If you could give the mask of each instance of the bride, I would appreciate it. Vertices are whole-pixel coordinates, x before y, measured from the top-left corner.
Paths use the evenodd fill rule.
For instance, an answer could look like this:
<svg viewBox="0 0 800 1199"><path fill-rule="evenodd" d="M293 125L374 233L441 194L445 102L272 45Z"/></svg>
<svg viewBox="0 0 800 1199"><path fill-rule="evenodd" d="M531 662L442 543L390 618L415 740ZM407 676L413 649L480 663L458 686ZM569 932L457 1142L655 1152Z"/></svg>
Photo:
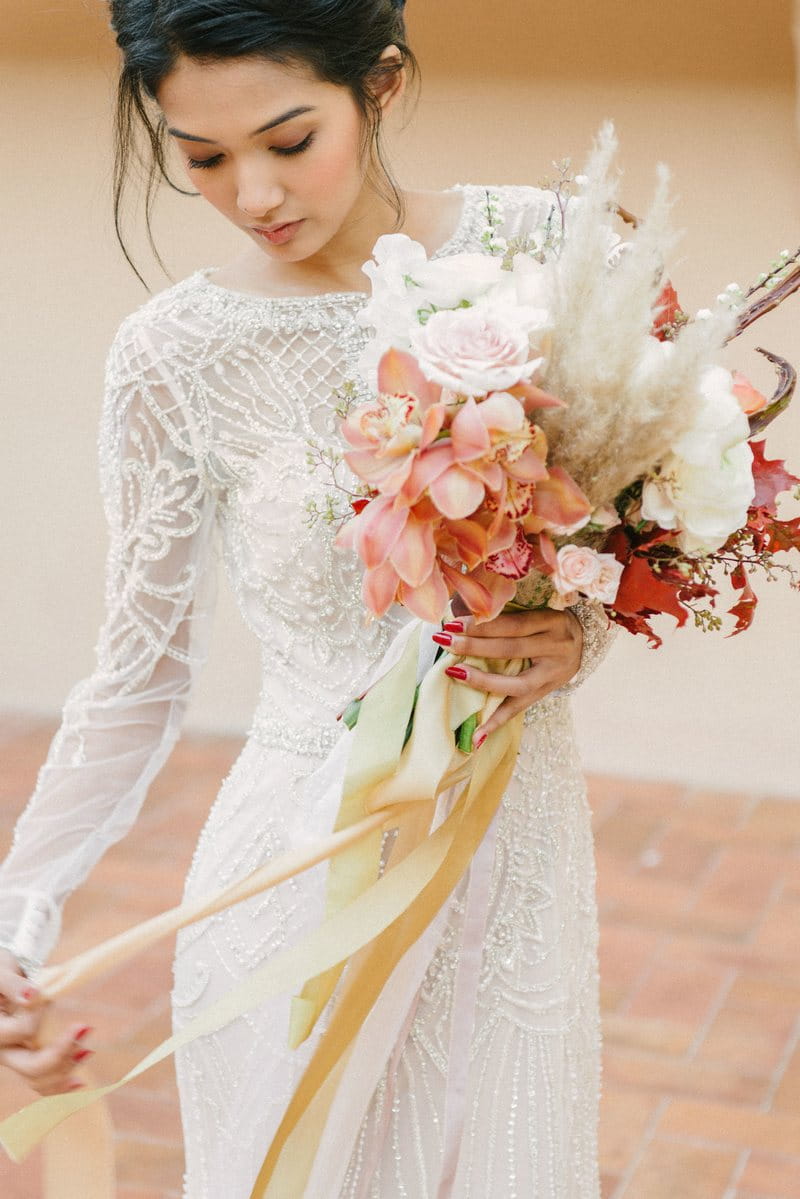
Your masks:
<svg viewBox="0 0 800 1199"><path fill-rule="evenodd" d="M358 563L333 549L326 526L308 527L307 507L325 488L306 463L307 443L338 444L334 391L353 378L366 335L355 318L366 297L362 267L379 235L402 230L436 257L478 248L486 186L460 183L441 192L401 190L385 168L380 130L418 68L406 39L402 2L372 0L111 0L112 24L122 56L117 117L117 201L120 205L141 125L153 153L153 180L174 148L196 190L243 233L242 255L221 269L206 268L157 295L122 323L109 353L101 434L102 485L111 538L107 572L107 611L92 676L75 687L0 876L0 1060L45 1095L81 1086L77 1064L89 1051L86 1029L76 1025L51 1043L38 1035L45 1005L36 990L36 971L58 941L61 906L107 848L128 830L177 737L193 679L205 656L212 601L213 546L219 538L228 576L263 657L263 687L246 743L210 812L186 882L187 898L216 889L329 826L333 816L309 781L339 737L335 716L358 693L409 613L395 608L380 623L364 624ZM584 602L570 611L515 613L480 626L462 617L435 634L454 656L452 678L506 698L476 738L525 710L525 731L514 777L468 875L392 977L345 1073L342 1096L301 1193L328 1198L590 1199L599 1194L596 1138L600 1047L597 984L597 922L590 818L571 728L568 695L600 661L611 638L602 609ZM186 1047L176 1057L186 1152L185 1199L246 1199L316 1039L291 1052L286 1046L287 996ZM321 919L324 875L318 870L189 928L178 936L172 1001L176 1029ZM506 237L538 228L548 220L550 196L531 186L498 186ZM514 679L455 664L464 655L530 659L531 667ZM459 969L477 943L478 982L466 1008L458 987Z"/></svg>

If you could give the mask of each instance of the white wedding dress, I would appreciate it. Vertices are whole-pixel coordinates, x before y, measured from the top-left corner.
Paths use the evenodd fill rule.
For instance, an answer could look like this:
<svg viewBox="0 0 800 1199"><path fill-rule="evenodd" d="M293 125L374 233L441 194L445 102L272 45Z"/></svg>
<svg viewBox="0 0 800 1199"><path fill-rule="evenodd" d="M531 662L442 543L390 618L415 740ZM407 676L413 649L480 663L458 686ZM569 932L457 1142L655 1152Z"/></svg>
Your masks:
<svg viewBox="0 0 800 1199"><path fill-rule="evenodd" d="M334 391L351 378L366 335L353 318L364 298L359 292L275 299L230 292L203 270L152 299L123 323L110 352L100 449L103 489L111 533L105 624L98 643L96 672L68 695L61 725L0 875L0 940L23 960L42 961L58 939L61 905L109 845L132 826L149 785L175 742L194 675L205 655L213 597L215 536L220 536L227 575L263 656L263 688L246 745L220 791L197 846L185 890L193 896L230 882L300 840L325 832L333 816L306 782L340 735L334 716L356 695L408 615L394 609L383 622L364 623L358 562L332 548L330 528L306 523L307 502L324 495L328 480L307 465L307 443L338 444ZM363 1094L339 1119L305 1194L333 1199L597 1199L599 1191L596 1138L600 1056L595 880L590 818L572 732L567 694L597 665L612 638L601 610L584 603L585 657L577 680L529 710L519 762L482 856L487 900L471 917L484 938L462 1054L450 1046L453 994L472 882L466 878L387 994L401 997L353 1075ZM287 1048L288 995L186 1048L176 1058L186 1143L185 1199L245 1199L315 1039L293 1053ZM178 939L173 1004L177 1028L321 917L324 871L319 868L267 894L184 930ZM551 197L533 187L499 186L507 237L544 227ZM466 1085L453 1179L440 1187L448 1086L455 1063ZM436 256L477 248L486 188L457 184L464 198L458 229Z"/></svg>

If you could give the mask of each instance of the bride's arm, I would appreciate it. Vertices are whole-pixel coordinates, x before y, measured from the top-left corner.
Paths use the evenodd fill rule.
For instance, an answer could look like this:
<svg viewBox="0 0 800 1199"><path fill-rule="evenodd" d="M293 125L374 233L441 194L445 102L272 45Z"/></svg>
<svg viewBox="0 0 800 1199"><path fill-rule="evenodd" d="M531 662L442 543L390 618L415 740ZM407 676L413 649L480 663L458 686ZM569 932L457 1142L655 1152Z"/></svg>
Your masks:
<svg viewBox="0 0 800 1199"><path fill-rule="evenodd" d="M96 666L91 676L73 688L66 701L61 724L39 774L35 791L17 824L11 850L0 869L0 941L27 970L44 960L59 938L61 905L110 845L122 837L135 821L149 786L175 743L195 671L205 656L213 597L213 572L208 568L215 500L205 477L202 441L188 404L167 378L156 335L134 316L122 325L109 354L100 441L101 483L111 537L106 570L106 616L96 649Z"/></svg>

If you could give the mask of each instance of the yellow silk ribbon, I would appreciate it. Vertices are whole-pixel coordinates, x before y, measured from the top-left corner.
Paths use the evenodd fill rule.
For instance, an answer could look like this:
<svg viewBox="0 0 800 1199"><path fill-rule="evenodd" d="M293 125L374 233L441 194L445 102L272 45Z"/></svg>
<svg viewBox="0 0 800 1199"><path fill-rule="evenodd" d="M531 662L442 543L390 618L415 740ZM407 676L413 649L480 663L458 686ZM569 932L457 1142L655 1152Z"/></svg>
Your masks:
<svg viewBox="0 0 800 1199"><path fill-rule="evenodd" d="M36 982L50 999L115 966L167 934L281 883L325 859L335 859L329 874L327 918L299 943L272 958L147 1056L121 1079L104 1087L43 1098L0 1123L0 1141L13 1160L20 1161L61 1122L92 1105L197 1038L217 1030L271 998L303 987L294 1003L291 1036L295 1044L308 1035L348 960L352 959L332 1019L291 1102L259 1175L252 1195L280 1199L300 1197L308 1172L355 1035L402 954L420 936L463 874L498 805L514 766L522 725L522 715L489 736L479 752L469 758L454 747L453 730L477 710L485 721L500 701L463 685L453 686L444 673L448 658L441 658L425 676L420 689L412 735L404 750L402 742L414 697L419 629L409 638L401 658L365 697L345 774L341 806L333 833L316 844L295 849L213 896L185 903L63 964L43 970ZM69 1186L69 1154L60 1163L59 1198L110 1199L114 1192L99 1182L92 1191ZM444 823L428 835L436 796L465 782ZM385 873L379 874L383 832L399 830ZM518 660L476 663L511 675L526 665Z"/></svg>

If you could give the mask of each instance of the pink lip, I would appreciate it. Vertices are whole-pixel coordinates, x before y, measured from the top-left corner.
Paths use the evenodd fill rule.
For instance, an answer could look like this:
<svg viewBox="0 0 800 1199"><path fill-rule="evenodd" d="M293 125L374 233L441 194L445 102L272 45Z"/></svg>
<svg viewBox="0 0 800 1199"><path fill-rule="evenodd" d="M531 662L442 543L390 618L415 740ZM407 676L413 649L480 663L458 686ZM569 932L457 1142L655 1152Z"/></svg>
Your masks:
<svg viewBox="0 0 800 1199"><path fill-rule="evenodd" d="M301 220L268 227L251 227L253 231L273 244L283 244L291 238L303 222Z"/></svg>

